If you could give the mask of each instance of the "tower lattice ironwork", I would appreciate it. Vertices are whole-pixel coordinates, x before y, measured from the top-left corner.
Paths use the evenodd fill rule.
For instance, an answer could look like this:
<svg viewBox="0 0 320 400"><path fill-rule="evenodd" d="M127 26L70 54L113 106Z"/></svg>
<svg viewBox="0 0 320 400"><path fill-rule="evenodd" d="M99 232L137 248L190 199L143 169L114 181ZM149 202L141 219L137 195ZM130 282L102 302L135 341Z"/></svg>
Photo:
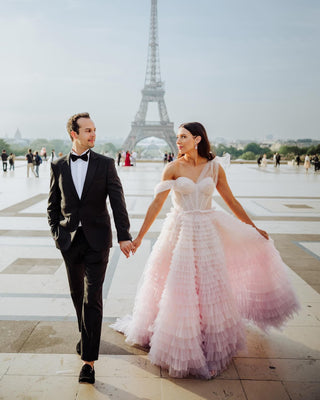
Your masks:
<svg viewBox="0 0 320 400"><path fill-rule="evenodd" d="M174 131L174 124L170 122L164 98L165 91L164 84L161 80L158 35L157 0L151 0L151 9L150 26L148 50L148 55L146 73L144 87L142 90L142 97L139 109L131 126L131 130L123 145L124 150L132 151L138 142L148 137L156 137L165 140L169 146L171 151L175 153L176 147L176 139ZM148 106L150 102L158 103L159 121L146 121Z"/></svg>

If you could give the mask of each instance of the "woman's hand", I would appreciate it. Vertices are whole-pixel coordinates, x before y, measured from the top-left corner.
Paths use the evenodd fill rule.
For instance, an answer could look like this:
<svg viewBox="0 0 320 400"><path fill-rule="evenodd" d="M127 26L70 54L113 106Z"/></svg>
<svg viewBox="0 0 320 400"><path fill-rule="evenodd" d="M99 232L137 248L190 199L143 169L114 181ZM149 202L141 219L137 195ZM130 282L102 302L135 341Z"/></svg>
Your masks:
<svg viewBox="0 0 320 400"><path fill-rule="evenodd" d="M120 249L127 258L129 258L130 254L130 253L133 249L132 242L129 240L125 241L119 241Z"/></svg>
<svg viewBox="0 0 320 400"><path fill-rule="evenodd" d="M135 254L136 251L141 244L142 240L138 237L137 238L133 240L132 245L132 254Z"/></svg>
<svg viewBox="0 0 320 400"><path fill-rule="evenodd" d="M255 228L259 233L260 234L266 239L269 240L269 236L267 232L256 227Z"/></svg>

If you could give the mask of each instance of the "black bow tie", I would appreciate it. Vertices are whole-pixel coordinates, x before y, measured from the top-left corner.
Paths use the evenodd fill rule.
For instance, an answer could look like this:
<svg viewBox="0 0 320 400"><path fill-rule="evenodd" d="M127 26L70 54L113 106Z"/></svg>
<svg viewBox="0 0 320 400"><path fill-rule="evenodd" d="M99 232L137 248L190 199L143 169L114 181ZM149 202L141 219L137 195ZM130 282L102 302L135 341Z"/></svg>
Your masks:
<svg viewBox="0 0 320 400"><path fill-rule="evenodd" d="M79 156L75 154L71 153L70 156L72 161L77 161L75 160L81 159L86 162L88 161L88 152L90 151L87 151L87 152Z"/></svg>

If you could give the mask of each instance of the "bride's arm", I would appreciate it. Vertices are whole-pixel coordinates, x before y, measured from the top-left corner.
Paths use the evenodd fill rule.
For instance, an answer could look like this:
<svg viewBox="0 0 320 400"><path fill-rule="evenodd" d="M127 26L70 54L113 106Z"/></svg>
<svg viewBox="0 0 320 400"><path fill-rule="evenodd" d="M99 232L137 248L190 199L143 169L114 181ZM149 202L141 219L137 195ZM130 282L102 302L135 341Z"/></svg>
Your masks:
<svg viewBox="0 0 320 400"><path fill-rule="evenodd" d="M148 209L144 220L139 232L137 236L133 242L133 248L132 253L133 251L133 255L137 249L140 245L143 238L148 231L154 221L159 213L164 203L168 196L170 189L168 189L157 194ZM170 180L174 179L175 173L175 162L168 164L164 170L162 177L162 181L166 180Z"/></svg>
<svg viewBox="0 0 320 400"><path fill-rule="evenodd" d="M232 211L238 219L254 227L261 235L267 239L269 239L268 233L256 227L255 225L236 198L234 196L227 182L226 176L223 168L219 166L218 178L216 187L221 196L228 206Z"/></svg>

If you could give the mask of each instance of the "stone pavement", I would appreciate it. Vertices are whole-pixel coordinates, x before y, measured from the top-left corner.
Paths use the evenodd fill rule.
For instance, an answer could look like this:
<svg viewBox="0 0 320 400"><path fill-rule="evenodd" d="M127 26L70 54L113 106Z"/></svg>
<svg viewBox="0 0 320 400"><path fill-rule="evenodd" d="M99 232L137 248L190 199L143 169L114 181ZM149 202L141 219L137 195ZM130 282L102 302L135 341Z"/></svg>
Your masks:
<svg viewBox="0 0 320 400"><path fill-rule="evenodd" d="M238 354L228 369L219 378L209 381L190 379L171 379L164 370L150 364L145 348L127 346L122 335L111 330L108 326L114 319L131 311L136 288L147 257L160 229L166 213L170 208L169 199L136 255L127 260L120 252L117 242L113 246L104 288L104 320L99 360L96 364L96 385L77 384L81 361L74 351L78 338L75 315L69 293L63 262L50 237L46 217L46 204L49 181L49 164L40 165L40 178L26 177L25 161L17 161L15 172L0 173L0 400L24 399L29 400L58 399L169 400L222 399L253 400L320 400L320 176L313 173L306 175L303 169L281 165L279 170L270 165L265 170L249 164L232 164L227 173L231 188L257 225L269 232L281 254L290 269L289 273L302 305L301 313L280 332L272 330L268 336L252 326L247 328L248 352ZM119 174L123 183L134 236L140 226L144 215L153 195L153 188L160 179L163 165L159 163L138 163L136 167L120 168ZM218 209L226 209L220 197L214 194Z"/></svg>

